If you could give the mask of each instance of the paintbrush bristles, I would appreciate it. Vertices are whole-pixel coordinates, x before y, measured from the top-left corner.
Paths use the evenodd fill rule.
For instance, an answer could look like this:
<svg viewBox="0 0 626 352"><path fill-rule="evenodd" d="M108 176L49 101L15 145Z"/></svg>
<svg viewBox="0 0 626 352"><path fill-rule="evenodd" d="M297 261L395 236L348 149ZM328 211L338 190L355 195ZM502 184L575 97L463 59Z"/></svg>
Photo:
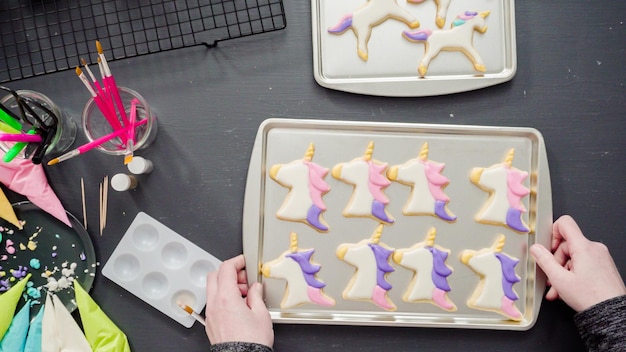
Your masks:
<svg viewBox="0 0 626 352"><path fill-rule="evenodd" d="M103 51L101 43L97 40L96 41L96 46L98 53L99 54L103 54Z"/></svg>
<svg viewBox="0 0 626 352"><path fill-rule="evenodd" d="M183 302L178 301L177 303L179 307L180 307L184 310L189 314L190 314L194 313L193 309L187 305L182 303Z"/></svg>

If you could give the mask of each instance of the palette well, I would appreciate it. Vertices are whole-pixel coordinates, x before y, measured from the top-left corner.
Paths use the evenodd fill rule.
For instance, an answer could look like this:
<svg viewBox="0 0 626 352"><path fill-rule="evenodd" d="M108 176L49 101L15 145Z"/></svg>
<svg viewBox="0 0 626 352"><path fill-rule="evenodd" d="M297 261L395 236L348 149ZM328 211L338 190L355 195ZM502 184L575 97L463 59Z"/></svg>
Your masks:
<svg viewBox="0 0 626 352"><path fill-rule="evenodd" d="M171 318L188 328L192 326L195 319L178 306L178 302L185 304L197 312L202 310L206 304L205 286L207 273L216 270L222 262L218 259L145 213L140 212L131 224L102 270L103 275Z"/></svg>

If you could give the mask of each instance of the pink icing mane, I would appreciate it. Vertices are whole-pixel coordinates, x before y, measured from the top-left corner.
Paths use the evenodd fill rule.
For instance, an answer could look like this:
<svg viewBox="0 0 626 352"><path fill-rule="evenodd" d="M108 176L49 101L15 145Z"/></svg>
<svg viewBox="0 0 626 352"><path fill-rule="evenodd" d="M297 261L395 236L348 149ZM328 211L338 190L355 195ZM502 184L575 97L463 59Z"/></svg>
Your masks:
<svg viewBox="0 0 626 352"><path fill-rule="evenodd" d="M424 165L425 173L428 183L428 187L432 196L435 200L444 201L449 201L449 197L444 193L442 187L449 183L449 179L441 174L442 171L446 164L436 164L432 162L428 161L421 161Z"/></svg>
<svg viewBox="0 0 626 352"><path fill-rule="evenodd" d="M369 167L369 178L368 187L370 192L376 201L385 204L389 203L389 201L382 191L382 189L386 187L391 183L383 174L387 166L386 163L378 165L371 161L366 161Z"/></svg>
<svg viewBox="0 0 626 352"><path fill-rule="evenodd" d="M521 202L521 198L529 194L530 190L523 185L523 182L529 174L512 168L507 168L507 195L510 207L518 210L524 212L526 211Z"/></svg>
<svg viewBox="0 0 626 352"><path fill-rule="evenodd" d="M309 193L312 201L315 206L322 210L326 210L326 207L322 199L322 195L330 190L329 185L325 182L323 178L327 175L329 169L324 168L317 164L308 161L304 161L304 164L308 167L309 171L309 177L308 181L309 185Z"/></svg>

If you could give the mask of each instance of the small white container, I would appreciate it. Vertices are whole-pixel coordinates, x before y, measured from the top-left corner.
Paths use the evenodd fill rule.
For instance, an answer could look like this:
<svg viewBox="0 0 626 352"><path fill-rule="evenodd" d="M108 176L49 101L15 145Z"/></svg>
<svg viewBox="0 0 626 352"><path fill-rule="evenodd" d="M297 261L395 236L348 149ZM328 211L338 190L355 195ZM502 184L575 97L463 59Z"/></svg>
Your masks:
<svg viewBox="0 0 626 352"><path fill-rule="evenodd" d="M139 156L134 156L131 161L127 166L129 171L133 174L148 174L153 171L154 166L151 161Z"/></svg>
<svg viewBox="0 0 626 352"><path fill-rule="evenodd" d="M132 175L122 174L124 173L120 173L115 175L111 178L111 187L115 190L120 192L130 190L136 188L138 184L136 177Z"/></svg>

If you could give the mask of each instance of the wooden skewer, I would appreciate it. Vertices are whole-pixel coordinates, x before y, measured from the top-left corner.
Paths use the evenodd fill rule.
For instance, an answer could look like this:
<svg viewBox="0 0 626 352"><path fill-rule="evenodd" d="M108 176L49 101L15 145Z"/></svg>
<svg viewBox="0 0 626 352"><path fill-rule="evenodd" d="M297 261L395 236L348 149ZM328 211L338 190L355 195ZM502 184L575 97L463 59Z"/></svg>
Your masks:
<svg viewBox="0 0 626 352"><path fill-rule="evenodd" d="M81 176L81 192L83 216L83 223L86 230L87 230L87 213L86 208L85 189L84 180Z"/></svg>

